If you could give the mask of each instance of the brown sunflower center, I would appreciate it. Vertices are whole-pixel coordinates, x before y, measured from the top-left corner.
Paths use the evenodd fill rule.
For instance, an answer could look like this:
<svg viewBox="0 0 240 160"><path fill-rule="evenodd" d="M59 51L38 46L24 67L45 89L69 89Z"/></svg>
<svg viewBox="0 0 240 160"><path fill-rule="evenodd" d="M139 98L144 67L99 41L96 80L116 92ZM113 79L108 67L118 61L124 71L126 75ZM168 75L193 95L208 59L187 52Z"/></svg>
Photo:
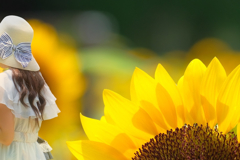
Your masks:
<svg viewBox="0 0 240 160"><path fill-rule="evenodd" d="M154 138L150 140L150 142L145 143L135 154L132 160L163 160L172 159L170 160L187 159L205 160L212 159L230 159L228 160L240 159L240 143L238 143L236 135L232 132L225 134L219 133L217 129L212 129L207 126L198 126L196 123L192 126L188 125L181 128L176 128L175 131L167 131L167 134L161 133Z"/></svg>

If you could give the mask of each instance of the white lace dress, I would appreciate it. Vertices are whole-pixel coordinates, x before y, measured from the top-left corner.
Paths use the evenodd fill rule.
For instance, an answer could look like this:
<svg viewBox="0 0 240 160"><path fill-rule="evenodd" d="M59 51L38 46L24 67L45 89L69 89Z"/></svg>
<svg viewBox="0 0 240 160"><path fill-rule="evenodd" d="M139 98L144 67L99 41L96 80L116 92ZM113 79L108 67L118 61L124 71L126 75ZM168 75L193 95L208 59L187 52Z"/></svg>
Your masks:
<svg viewBox="0 0 240 160"><path fill-rule="evenodd" d="M14 129L15 127L14 139L12 143L8 146L4 145L0 143L0 160L46 160L42 150L37 142L38 134L40 126L36 125L35 119L36 117L34 111L29 107L25 107L20 103L19 98L19 94L16 89L12 80L12 71L8 69L7 71L0 73L0 103L4 104L11 110L15 117L15 124ZM51 92L46 83L42 90L42 94L45 98L47 103L44 110L43 115L44 120L53 119L51 118L57 117L60 111L55 103L56 99ZM29 103L26 95L24 101L27 105ZM36 103L39 100L36 97L34 101L35 106L37 106ZM41 125L41 120L40 123Z"/></svg>

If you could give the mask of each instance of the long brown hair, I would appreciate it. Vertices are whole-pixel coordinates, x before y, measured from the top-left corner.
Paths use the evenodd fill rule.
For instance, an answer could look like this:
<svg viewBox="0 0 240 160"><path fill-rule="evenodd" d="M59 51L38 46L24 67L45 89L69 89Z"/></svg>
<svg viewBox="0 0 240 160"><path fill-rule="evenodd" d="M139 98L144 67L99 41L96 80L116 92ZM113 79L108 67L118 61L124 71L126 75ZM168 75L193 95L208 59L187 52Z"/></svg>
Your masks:
<svg viewBox="0 0 240 160"><path fill-rule="evenodd" d="M38 119L42 119L43 121L43 113L46 103L46 101L44 97L41 93L41 89L42 89L45 83L44 79L43 78L40 74L40 71L33 71L23 70L15 68L11 68L13 75L12 73L12 77L15 87L19 93L20 95L19 101L26 107L31 107L33 110L37 118L36 119L37 122L39 122ZM30 106L29 106L24 102L24 98L28 93L28 99ZM37 106L34 105L34 100L38 95L39 101L37 102ZM38 125L40 124L38 123L37 123Z"/></svg>

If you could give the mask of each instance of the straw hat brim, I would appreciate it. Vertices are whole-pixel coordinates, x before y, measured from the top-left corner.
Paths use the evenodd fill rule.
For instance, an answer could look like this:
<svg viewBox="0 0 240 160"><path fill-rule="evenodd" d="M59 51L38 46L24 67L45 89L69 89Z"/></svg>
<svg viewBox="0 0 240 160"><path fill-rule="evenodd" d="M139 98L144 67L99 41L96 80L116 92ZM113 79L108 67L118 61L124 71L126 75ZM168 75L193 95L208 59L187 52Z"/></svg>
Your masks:
<svg viewBox="0 0 240 160"><path fill-rule="evenodd" d="M4 64L11 67L20 69L24 70L35 71L39 71L40 69L40 68L34 57L32 57L32 59L29 63L27 67L23 68L21 64L15 59L14 53L12 53L8 58L4 59L0 58L0 63Z"/></svg>

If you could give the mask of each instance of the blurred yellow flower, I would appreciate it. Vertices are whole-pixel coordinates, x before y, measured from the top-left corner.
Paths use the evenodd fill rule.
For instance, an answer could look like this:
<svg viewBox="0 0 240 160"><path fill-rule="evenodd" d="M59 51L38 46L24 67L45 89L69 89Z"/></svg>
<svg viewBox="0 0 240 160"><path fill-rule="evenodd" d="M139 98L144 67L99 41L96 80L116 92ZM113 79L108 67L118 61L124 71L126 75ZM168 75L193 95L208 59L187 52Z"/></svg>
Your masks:
<svg viewBox="0 0 240 160"><path fill-rule="evenodd" d="M110 90L104 90L103 95L104 105L105 103L104 115L101 120L97 120L80 115L82 124L85 132L90 140L84 140L69 142L67 144L70 150L78 159L93 160L113 160L142 159L139 157L145 157L146 159L157 158L155 159L173 158L170 151L172 148L164 147L168 152L161 152L157 147L172 145L172 141L163 138L168 136L173 137L179 133L178 129L173 134L171 129L180 128L181 128L181 133L185 130L189 130L193 128L193 135L198 130L197 136L202 136L202 127L197 128L196 124L206 126L208 133L214 133L214 140L219 139L215 142L224 143L230 139L233 143L237 153L240 154L240 149L237 141L230 136L223 135L219 136L213 131L209 129L207 123L209 124L210 128L214 128L217 123L220 132L227 133L239 123L240 100L240 65L227 76L223 67L216 57L214 58L207 68L200 60L195 59L190 63L185 71L184 75L179 81L177 86L161 64L158 65L155 74L155 78L153 78L141 70L136 68L133 74L130 91L131 95L131 101ZM233 151L228 143L221 153L230 156ZM198 154L212 152L211 147L203 150L195 150L193 154ZM181 147L180 143L175 136L177 144L173 144L174 147ZM158 150L151 155L152 149ZM238 134L240 134L240 127L238 127ZM155 149L152 144L157 144ZM161 134L166 132L167 130L167 135ZM185 127L186 123L190 127ZM208 137L203 137L203 141ZM188 152L185 157L181 158L187 158ZM163 141L159 141L162 137ZM155 135L155 138L150 141ZM146 149L149 146L150 150ZM225 144L218 147L225 146Z"/></svg>
<svg viewBox="0 0 240 160"><path fill-rule="evenodd" d="M63 143L68 139L74 139L80 135L79 132L81 131L79 127L80 126L78 113L81 111L80 98L85 90L84 80L80 70L79 62L77 56L77 51L74 45L74 41L69 36L65 35L58 35L54 28L50 25L42 22L38 20L33 19L28 21L32 27L34 31L34 37L32 43L32 52L35 58L40 66L40 70L44 77L51 90L57 99L57 104L61 111L58 118L48 121L44 121L40 131L40 136L48 141L53 148L53 156L57 159L71 159L71 154L67 151L67 147ZM77 135L72 135L75 133Z"/></svg>

